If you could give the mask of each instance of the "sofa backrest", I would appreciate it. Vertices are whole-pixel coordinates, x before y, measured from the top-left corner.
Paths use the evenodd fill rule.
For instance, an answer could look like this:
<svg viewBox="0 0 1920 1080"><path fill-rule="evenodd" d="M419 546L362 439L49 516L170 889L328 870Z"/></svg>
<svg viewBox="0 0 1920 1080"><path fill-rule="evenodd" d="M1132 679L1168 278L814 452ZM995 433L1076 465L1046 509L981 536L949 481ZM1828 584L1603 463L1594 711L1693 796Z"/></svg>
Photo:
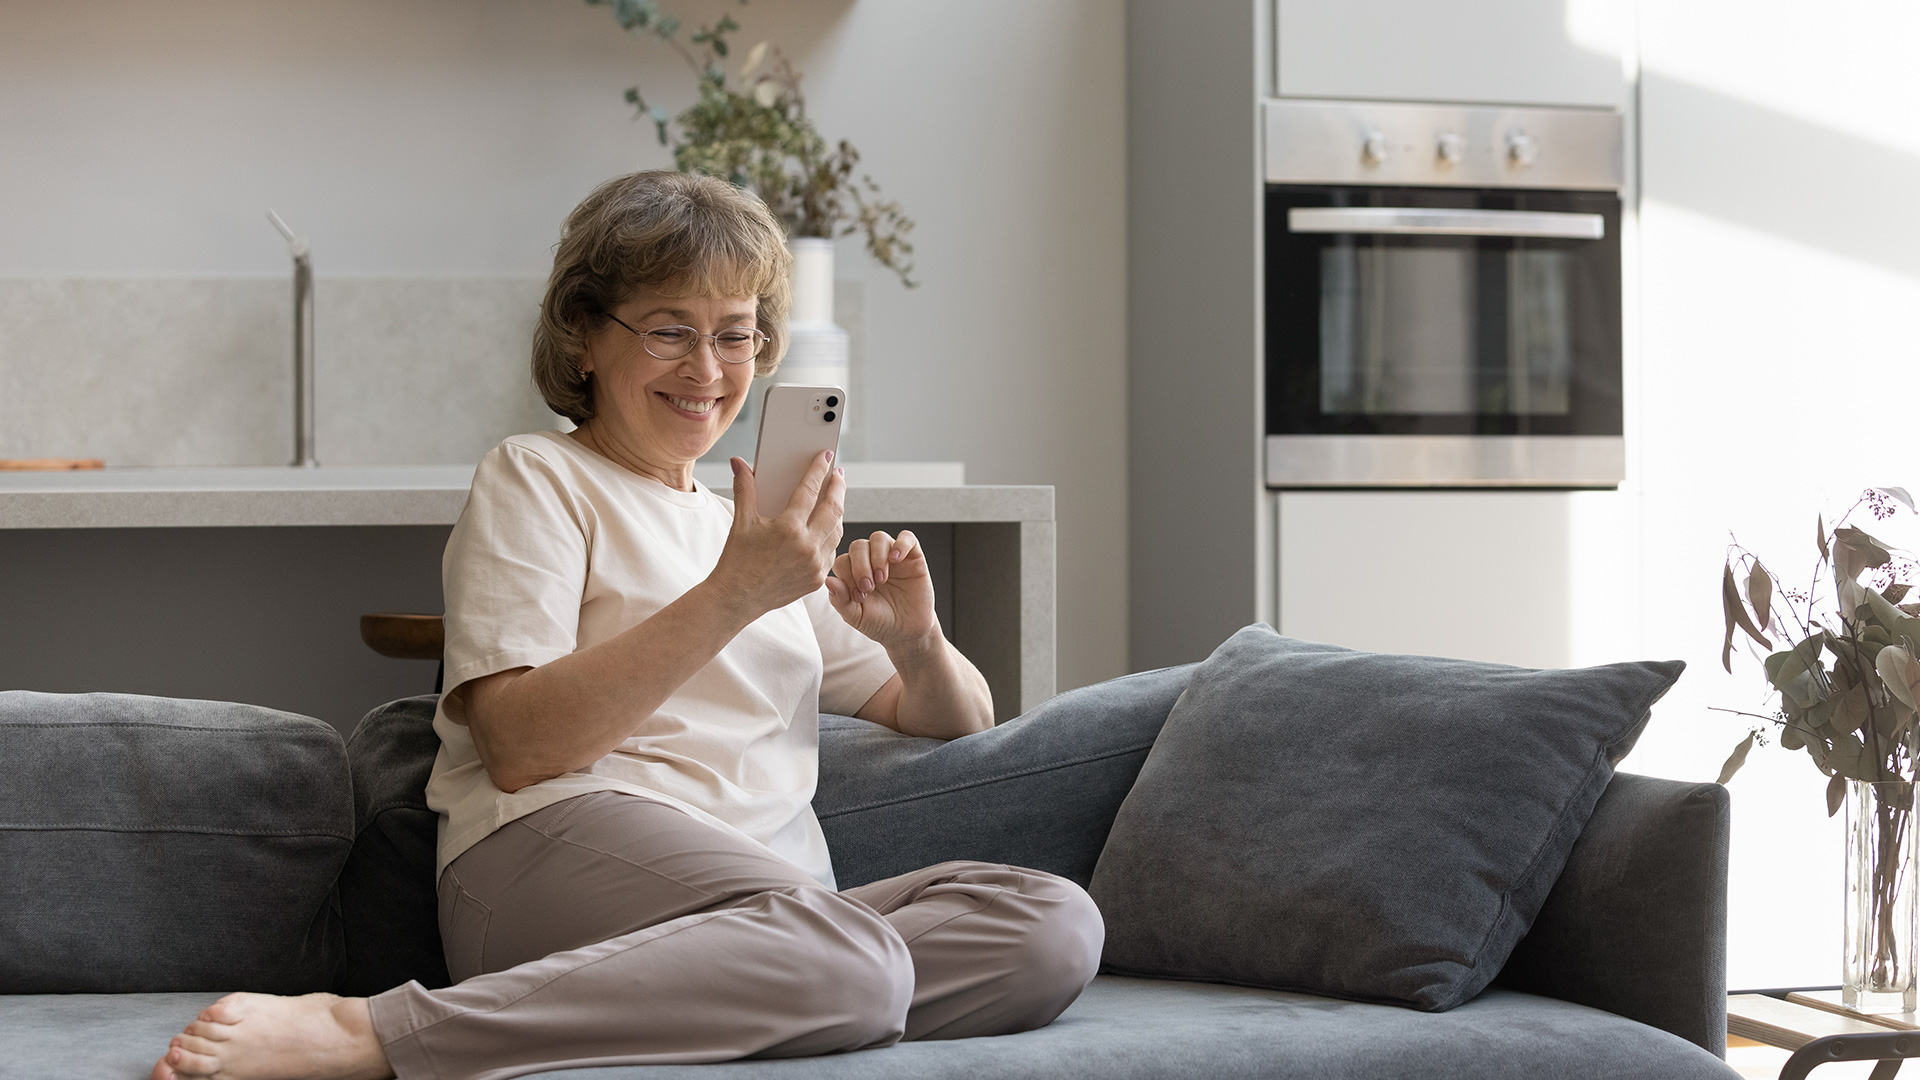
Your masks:
<svg viewBox="0 0 1920 1080"><path fill-rule="evenodd" d="M331 891L352 843L345 750L335 729L314 719L248 705L110 694L63 695L0 691L0 993L165 992L251 990L292 993L330 989L337 980L344 942Z"/></svg>
<svg viewBox="0 0 1920 1080"><path fill-rule="evenodd" d="M1088 881L1115 815L1156 736L1196 664L1126 677L1061 694L1026 714L984 733L952 742L911 738L875 724L844 717L822 716L820 781L813 804L825 832L840 885L846 888L954 858L1001 862L1050 871L1083 883ZM430 988L447 985L432 872L438 817L425 806L424 791L439 743L431 728L436 698L429 696L394 701L369 713L347 741L354 788L356 842L338 885L347 947L341 993L374 994L413 978Z"/></svg>

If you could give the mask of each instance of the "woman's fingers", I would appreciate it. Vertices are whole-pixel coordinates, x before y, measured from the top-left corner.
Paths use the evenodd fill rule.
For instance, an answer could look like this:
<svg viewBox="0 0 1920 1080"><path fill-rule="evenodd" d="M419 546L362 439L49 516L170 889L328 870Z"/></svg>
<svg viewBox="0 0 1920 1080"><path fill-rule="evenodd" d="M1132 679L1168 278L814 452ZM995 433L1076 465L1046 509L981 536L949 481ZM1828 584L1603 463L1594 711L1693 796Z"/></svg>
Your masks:
<svg viewBox="0 0 1920 1080"><path fill-rule="evenodd" d="M854 590L857 595L864 595L874 588L872 564L870 557L870 540L865 538L852 541L843 557L848 561L847 572L844 579Z"/></svg>
<svg viewBox="0 0 1920 1080"><path fill-rule="evenodd" d="M832 475L832 451L822 451L809 466L791 496L784 513L802 521L812 523L817 514Z"/></svg>
<svg viewBox="0 0 1920 1080"><path fill-rule="evenodd" d="M736 456L729 459L734 478L732 494L736 522L740 521L757 507L755 480L750 467L743 458Z"/></svg>
<svg viewBox="0 0 1920 1080"><path fill-rule="evenodd" d="M911 530L903 530L895 540L892 548L889 553L889 564L897 565L913 555L922 554L917 537Z"/></svg>
<svg viewBox="0 0 1920 1080"><path fill-rule="evenodd" d="M896 542L894 538L884 531L875 531L868 539L869 572L876 587L886 582L892 560L890 553Z"/></svg>
<svg viewBox="0 0 1920 1080"><path fill-rule="evenodd" d="M838 610L844 611L852 601L852 597L844 580L836 576L829 576L826 580L825 585L831 603Z"/></svg>
<svg viewBox="0 0 1920 1080"><path fill-rule="evenodd" d="M832 546L837 546L841 533L841 526L844 509L845 479L843 470L835 466L826 474L822 487L806 519L809 529L822 533L831 533Z"/></svg>

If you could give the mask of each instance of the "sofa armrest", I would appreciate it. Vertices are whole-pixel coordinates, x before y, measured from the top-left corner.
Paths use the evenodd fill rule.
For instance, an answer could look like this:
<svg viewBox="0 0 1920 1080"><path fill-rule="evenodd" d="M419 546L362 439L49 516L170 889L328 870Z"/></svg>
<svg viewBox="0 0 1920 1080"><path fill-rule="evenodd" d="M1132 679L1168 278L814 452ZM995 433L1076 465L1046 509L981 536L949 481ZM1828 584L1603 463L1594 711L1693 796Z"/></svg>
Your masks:
<svg viewBox="0 0 1920 1080"><path fill-rule="evenodd" d="M1530 932L1515 949L1497 984L1595 1007L1669 1031L1724 1057L1726 1034L1725 952L1726 948L1729 797L1725 787L1618 773L1602 796Z"/></svg>

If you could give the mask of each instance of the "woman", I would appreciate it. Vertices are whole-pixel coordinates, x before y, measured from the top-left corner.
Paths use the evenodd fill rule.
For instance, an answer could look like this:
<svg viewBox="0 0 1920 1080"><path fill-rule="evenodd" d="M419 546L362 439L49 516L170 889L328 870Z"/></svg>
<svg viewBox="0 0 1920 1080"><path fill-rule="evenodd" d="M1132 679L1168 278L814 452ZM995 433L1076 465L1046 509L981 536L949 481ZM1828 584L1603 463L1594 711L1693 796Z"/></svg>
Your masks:
<svg viewBox="0 0 1920 1080"><path fill-rule="evenodd" d="M770 373L784 348L789 262L779 224L758 200L714 178L648 171L605 183L571 214L559 246L534 345L534 378L550 405L579 428L512 437L485 457L445 555L447 689L434 722L442 742L427 797L440 814L440 925L454 986L433 992L411 983L368 999L237 994L221 999L173 1040L154 1077L508 1077L552 1068L822 1054L919 1039L1025 1031L1051 1022L1093 977L1104 935L1098 912L1080 888L1051 874L961 861L840 892L813 812L818 710L845 712L915 735L950 739L989 728L993 709L984 678L941 635L924 554L910 532L857 539L836 559L845 480L823 453L780 516L757 515L752 471L736 457L731 504L693 481L692 468L740 411L754 375Z"/></svg>

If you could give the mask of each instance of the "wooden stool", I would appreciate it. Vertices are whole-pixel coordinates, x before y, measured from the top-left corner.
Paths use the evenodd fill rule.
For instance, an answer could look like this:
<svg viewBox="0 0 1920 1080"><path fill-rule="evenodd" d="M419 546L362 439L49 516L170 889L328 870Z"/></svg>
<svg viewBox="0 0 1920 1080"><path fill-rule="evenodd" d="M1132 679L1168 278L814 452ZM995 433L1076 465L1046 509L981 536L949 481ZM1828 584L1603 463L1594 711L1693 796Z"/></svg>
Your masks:
<svg viewBox="0 0 1920 1080"><path fill-rule="evenodd" d="M427 659L442 660L444 648L444 617L440 615L401 613L371 613L360 616L360 637L368 647L383 656L399 659ZM436 673L434 693L441 693L444 663Z"/></svg>

